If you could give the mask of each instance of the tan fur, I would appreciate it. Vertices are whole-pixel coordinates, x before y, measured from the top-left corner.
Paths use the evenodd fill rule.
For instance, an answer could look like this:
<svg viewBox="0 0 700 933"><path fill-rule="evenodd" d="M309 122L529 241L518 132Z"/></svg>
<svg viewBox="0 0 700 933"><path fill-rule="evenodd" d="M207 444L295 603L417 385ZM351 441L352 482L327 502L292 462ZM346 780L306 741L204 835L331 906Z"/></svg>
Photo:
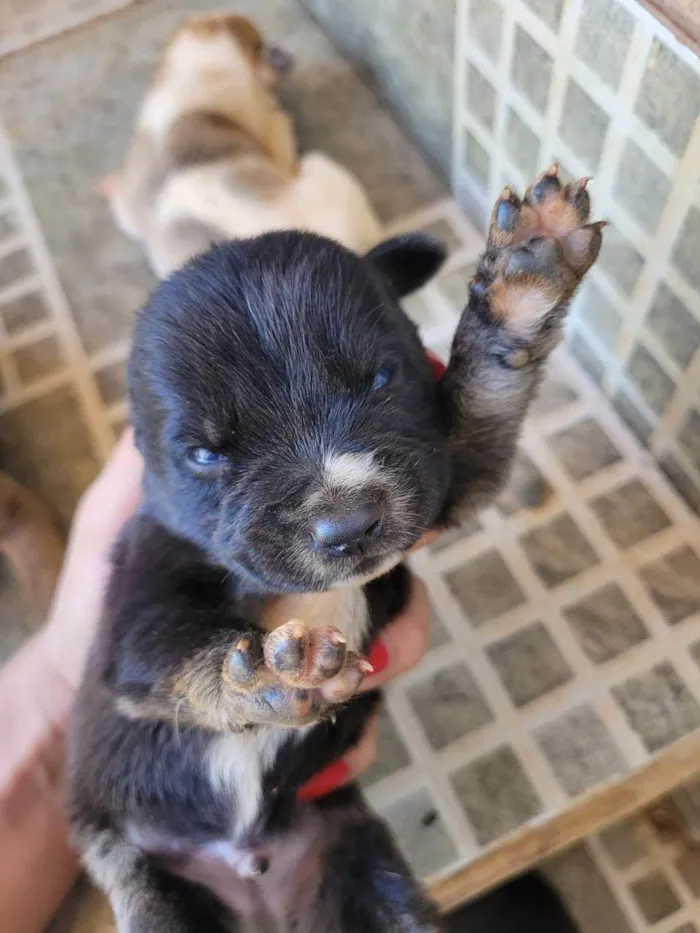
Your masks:
<svg viewBox="0 0 700 933"><path fill-rule="evenodd" d="M322 592L303 594L293 594L276 598L261 619L260 624L268 631L272 631L292 619L297 618L302 619L306 625L313 627L331 625L339 630L347 639L350 650L359 651L369 623L367 604L363 590L355 585Z"/></svg>
<svg viewBox="0 0 700 933"><path fill-rule="evenodd" d="M327 235L362 253L381 239L381 228L357 179L338 164L317 152L298 159L292 122L269 89L276 78L265 58L265 43L253 23L239 16L207 16L190 19L179 29L165 49L152 86L142 106L135 133L122 170L111 185L109 196L115 220L126 234L142 242L154 271L163 277L215 242L260 234L272 230L299 228Z"/></svg>

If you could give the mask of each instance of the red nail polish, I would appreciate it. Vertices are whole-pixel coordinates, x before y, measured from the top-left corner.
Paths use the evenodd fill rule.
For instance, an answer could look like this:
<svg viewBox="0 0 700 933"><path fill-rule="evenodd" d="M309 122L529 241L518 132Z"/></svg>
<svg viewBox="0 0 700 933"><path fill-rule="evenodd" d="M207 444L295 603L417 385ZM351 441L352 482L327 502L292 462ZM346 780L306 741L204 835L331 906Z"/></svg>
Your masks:
<svg viewBox="0 0 700 933"><path fill-rule="evenodd" d="M350 770L347 764L341 759L331 764L314 776L302 786L298 793L299 800L309 801L326 795L346 783L350 777Z"/></svg>
<svg viewBox="0 0 700 933"><path fill-rule="evenodd" d="M429 350L425 350L435 381L439 381L446 372L446 366L436 355Z"/></svg>
<svg viewBox="0 0 700 933"><path fill-rule="evenodd" d="M381 640L377 640L372 644L367 658L374 669L374 674L379 674L388 666L389 660L389 654L385 645Z"/></svg>

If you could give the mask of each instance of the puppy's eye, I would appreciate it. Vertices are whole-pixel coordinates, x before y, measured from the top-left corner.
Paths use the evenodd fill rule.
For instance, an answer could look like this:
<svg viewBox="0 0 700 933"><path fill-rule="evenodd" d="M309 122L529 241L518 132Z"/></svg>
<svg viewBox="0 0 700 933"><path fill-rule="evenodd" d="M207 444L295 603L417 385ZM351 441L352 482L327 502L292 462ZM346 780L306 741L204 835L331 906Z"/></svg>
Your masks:
<svg viewBox="0 0 700 933"><path fill-rule="evenodd" d="M203 447L191 449L190 458L193 464L199 467L209 467L222 464L227 461L226 455L212 451Z"/></svg>
<svg viewBox="0 0 700 933"><path fill-rule="evenodd" d="M391 368L386 366L378 370L374 377L372 388L376 390L380 389L388 384L391 380L393 374Z"/></svg>

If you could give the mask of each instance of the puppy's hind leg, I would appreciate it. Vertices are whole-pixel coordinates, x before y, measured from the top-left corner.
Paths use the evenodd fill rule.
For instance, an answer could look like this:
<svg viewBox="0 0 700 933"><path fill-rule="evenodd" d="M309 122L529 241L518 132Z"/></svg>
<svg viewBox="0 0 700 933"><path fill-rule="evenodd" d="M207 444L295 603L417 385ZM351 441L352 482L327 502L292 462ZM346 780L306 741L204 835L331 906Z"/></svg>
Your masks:
<svg viewBox="0 0 700 933"><path fill-rule="evenodd" d="M110 830L82 830L78 837L85 865L91 878L108 897L114 914L117 933L238 933L239 928L234 918L217 898L207 889L184 880L166 871L155 859Z"/></svg>
<svg viewBox="0 0 700 933"><path fill-rule="evenodd" d="M331 839L325 852L317 897L309 913L302 917L294 917L289 929L319 933L439 933L443 929L434 906L411 872L397 848L387 827L369 811L355 788L337 792L320 804L324 821Z"/></svg>

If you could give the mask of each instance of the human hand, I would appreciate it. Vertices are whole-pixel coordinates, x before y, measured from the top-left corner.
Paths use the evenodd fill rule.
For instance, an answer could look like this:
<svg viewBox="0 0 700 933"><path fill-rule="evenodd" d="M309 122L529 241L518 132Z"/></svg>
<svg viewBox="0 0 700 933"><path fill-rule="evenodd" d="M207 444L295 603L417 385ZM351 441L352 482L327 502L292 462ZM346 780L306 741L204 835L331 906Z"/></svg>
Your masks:
<svg viewBox="0 0 700 933"><path fill-rule="evenodd" d="M85 659L102 612L103 599L111 571L110 554L123 524L135 511L140 501L143 466L141 457L134 445L132 429L127 429L121 437L107 463L80 500L72 525L66 555L47 623L41 635L47 662L72 689L77 689L82 676Z"/></svg>

